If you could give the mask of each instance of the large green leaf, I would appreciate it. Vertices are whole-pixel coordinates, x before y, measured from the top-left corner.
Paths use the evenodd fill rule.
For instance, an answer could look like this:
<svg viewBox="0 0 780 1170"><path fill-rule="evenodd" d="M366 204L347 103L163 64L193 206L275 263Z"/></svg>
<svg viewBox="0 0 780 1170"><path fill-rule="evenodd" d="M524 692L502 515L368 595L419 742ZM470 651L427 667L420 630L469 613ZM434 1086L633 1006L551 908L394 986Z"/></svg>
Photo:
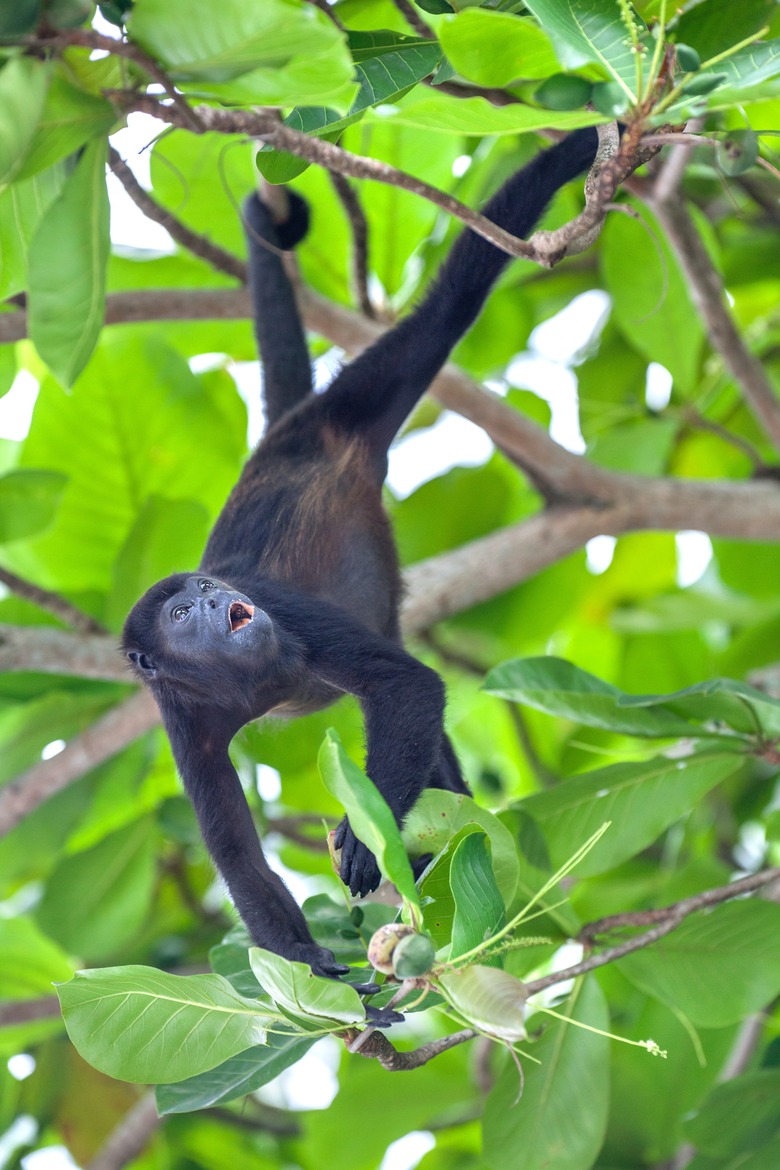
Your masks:
<svg viewBox="0 0 780 1170"><path fill-rule="evenodd" d="M242 0L223 0L217 7L209 0L147 0L134 7L127 24L135 38L179 80L218 83L240 78L238 86L225 89L236 101L251 96L268 104L293 104L303 88L309 101L322 100L344 111L353 99L352 64L344 34L315 6L290 0L263 0L263 4L247 4Z"/></svg>
<svg viewBox="0 0 780 1170"><path fill-rule="evenodd" d="M104 99L88 93L55 74L51 81L43 110L18 175L20 179L29 177L73 153L91 138L105 135L117 121L117 116L112 106Z"/></svg>
<svg viewBox="0 0 780 1170"><path fill-rule="evenodd" d="M492 11L482 8L469 8L442 22L439 31L441 43L448 59L459 73L480 85L489 86L504 86L518 78L529 79L543 78L557 71L558 63L548 36L536 25L529 20L507 13Z"/></svg>
<svg viewBox="0 0 780 1170"><path fill-rule="evenodd" d="M83 971L57 989L68 1034L81 1055L102 1072L122 1080L145 1083L176 1082L213 1068L245 1049L265 1042L268 1028L277 1025L279 1017L255 1001L239 996L225 979L217 975L176 976L138 965Z"/></svg>
<svg viewBox="0 0 780 1170"><path fill-rule="evenodd" d="M47 66L41 61L31 57L15 56L0 69L0 186L9 183L19 174L43 110L50 75Z"/></svg>
<svg viewBox="0 0 780 1170"><path fill-rule="evenodd" d="M571 777L554 788L526 797L521 806L539 825L546 841L553 869L563 864L575 850L608 820L611 827L576 868L579 877L603 872L623 862L651 844L666 828L696 805L706 793L742 766L740 755L724 752L692 755L678 759L659 758L618 764Z"/></svg>
<svg viewBox="0 0 780 1170"><path fill-rule="evenodd" d="M128 943L138 931L148 913L156 875L155 842L150 821L141 820L110 835L93 847L63 859L54 869L36 913L37 921L46 933L71 953L90 960L108 959Z"/></svg>
<svg viewBox="0 0 780 1170"><path fill-rule="evenodd" d="M330 730L323 742L318 759L321 776L328 790L344 807L355 836L367 846L374 855L383 875L394 884L404 899L414 906L419 906L419 900L410 863L393 814L376 787L369 779L346 755L335 731Z"/></svg>
<svg viewBox="0 0 780 1170"><path fill-rule="evenodd" d="M26 917L0 918L0 996L4 999L22 999L51 994L51 983L69 979L73 973L73 968L64 951L38 929L31 919Z"/></svg>
<svg viewBox="0 0 780 1170"><path fill-rule="evenodd" d="M0 478L0 543L22 539L46 528L53 518L60 502L67 479L64 475L54 471L15 469Z"/></svg>
<svg viewBox="0 0 780 1170"><path fill-rule="evenodd" d="M571 1023L556 1022L549 1025L531 1053L540 1064L523 1063L522 1094L518 1102L518 1070L509 1061L487 1099L483 1121L483 1151L486 1165L497 1170L517 1164L517 1152L522 1151L522 1170L589 1170L601 1146L607 1122L609 1091L609 1043L607 1038L584 1030ZM597 1029L608 1029L609 1017L603 994L592 976L577 984L560 1012L569 1018Z"/></svg>
<svg viewBox="0 0 780 1170"><path fill-rule="evenodd" d="M768 737L780 735L780 701L739 680L716 678L692 686L683 690L664 695L623 695L620 701L623 706L632 710L655 710L660 705L685 719L707 725L720 722L744 735Z"/></svg>
<svg viewBox="0 0 780 1170"><path fill-rule="evenodd" d="M527 0L527 6L536 17L544 30L550 37L563 67L574 69L588 63L597 64L606 76L614 78L628 92L636 96L636 55L633 51L626 26L623 22L617 0L578 0L574 4L566 0ZM647 31L641 19L634 11L633 18L643 34Z"/></svg>
<svg viewBox="0 0 780 1170"><path fill-rule="evenodd" d="M451 959L467 952L495 933L505 922L505 910L504 903L495 881L485 833L469 833L463 839L453 855L450 873L450 885L454 901L454 917L452 933Z"/></svg>
<svg viewBox="0 0 780 1170"><path fill-rule="evenodd" d="M30 245L29 262L29 333L41 357L63 384L70 386L89 360L103 324L105 296L105 272L109 249L109 209L105 178L106 142L102 140L88 145L58 198L48 208Z"/></svg>
<svg viewBox="0 0 780 1170"><path fill-rule="evenodd" d="M60 192L65 181L66 173L64 165L60 164L39 173L28 180L15 182L0 194L0 298L4 299L25 289L27 285L27 256L29 244L45 211Z"/></svg>
<svg viewBox="0 0 780 1170"><path fill-rule="evenodd" d="M772 1140L780 1143L780 1068L770 1067L750 1071L727 1083L716 1086L696 1115L685 1123L685 1134L699 1152L713 1157L732 1158L759 1149ZM743 1165L741 1157L738 1164Z"/></svg>
<svg viewBox="0 0 780 1170"><path fill-rule="evenodd" d="M661 699L652 709L621 707L621 700L630 697L611 685L565 660L551 656L511 660L495 668L488 674L484 686L488 692L529 706L546 713L570 719L583 724L630 735L667 738L691 734L695 730L691 724L662 705Z"/></svg>
<svg viewBox="0 0 780 1170"><path fill-rule="evenodd" d="M780 907L764 901L735 901L688 918L673 932L652 946L625 957L618 963L625 975L646 992L668 1004L700 1027L719 1027L739 1021L763 1008L780 993Z"/></svg>
<svg viewBox="0 0 780 1170"><path fill-rule="evenodd" d="M566 130L597 124L606 120L602 115L588 110L556 111L537 109L517 103L501 107L491 106L482 98L457 98L442 94L435 94L410 101L405 99L402 103L384 107L379 111L368 111L369 120L387 120L394 124L411 126L442 134L487 135L510 135L533 132L546 128Z"/></svg>
<svg viewBox="0 0 780 1170"><path fill-rule="evenodd" d="M296 1017L310 1017L335 1023L350 1024L365 1021L365 1009L357 991L348 984L336 979L330 979L315 975L308 963L292 961L272 952L253 946L249 951L250 965L260 984L282 1010Z"/></svg>
<svg viewBox="0 0 780 1170"><path fill-rule="evenodd" d="M282 1025L278 1025L279 1031L269 1034L267 1044L247 1049L214 1068L173 1084L159 1085L156 1091L157 1110L162 1115L181 1113L208 1108L244 1097L262 1087L300 1059L316 1043L318 1038L284 1030Z"/></svg>
<svg viewBox="0 0 780 1170"><path fill-rule="evenodd" d="M688 394L696 383L704 335L702 319L692 302L680 266L655 218L644 207L635 206L638 218L621 215L609 216L602 234L601 265L607 288L612 295L614 316L628 343L649 360L658 362L667 368L682 391ZM631 265L626 263L626 256L631 256Z"/></svg>
<svg viewBox="0 0 780 1170"><path fill-rule="evenodd" d="M445 791L428 789L423 793L406 819L404 826L404 838L412 855L438 854L454 836L467 826L476 825L487 834L491 844L492 867L497 885L506 906L512 902L517 887L518 863L515 845L511 834L495 815L479 806L468 796Z"/></svg>

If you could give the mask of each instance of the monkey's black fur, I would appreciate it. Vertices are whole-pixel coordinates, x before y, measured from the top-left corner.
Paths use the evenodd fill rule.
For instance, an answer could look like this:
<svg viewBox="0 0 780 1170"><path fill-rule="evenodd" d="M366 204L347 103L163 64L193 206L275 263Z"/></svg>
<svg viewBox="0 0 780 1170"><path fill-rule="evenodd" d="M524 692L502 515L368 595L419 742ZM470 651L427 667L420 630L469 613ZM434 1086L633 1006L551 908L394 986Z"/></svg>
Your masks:
<svg viewBox="0 0 780 1170"><path fill-rule="evenodd" d="M391 532L380 501L389 444L459 339L475 319L490 288L510 257L468 230L462 233L421 305L343 370L324 394L312 395L309 361L293 294L276 249L291 249L307 232L308 212L302 200L290 192L290 217L279 226L255 195L245 204L251 286L263 373L268 432L246 466L214 528L197 574L177 574L153 586L130 612L122 644L138 674L153 690L207 845L256 944L310 964L317 973L336 977L345 971L328 951L315 944L293 897L267 864L228 750L231 739L244 723L268 713L294 715L318 709L347 691L359 698L366 721L368 773L401 823L426 785L466 793L455 755L443 729L444 692L440 677L403 650L398 628L399 574ZM595 131L587 128L547 150L511 178L486 206L485 215L517 236L526 237L554 192L592 164L598 144ZM342 878L354 894L370 892L380 881L375 859L344 821L337 832Z"/></svg>

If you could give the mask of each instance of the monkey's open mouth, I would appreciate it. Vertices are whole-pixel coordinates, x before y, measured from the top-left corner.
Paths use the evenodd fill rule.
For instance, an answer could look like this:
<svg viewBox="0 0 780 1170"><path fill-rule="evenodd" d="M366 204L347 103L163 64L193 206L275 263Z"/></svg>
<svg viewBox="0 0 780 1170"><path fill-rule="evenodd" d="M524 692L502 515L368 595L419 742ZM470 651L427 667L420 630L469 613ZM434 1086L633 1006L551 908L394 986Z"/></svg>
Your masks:
<svg viewBox="0 0 780 1170"><path fill-rule="evenodd" d="M235 632L251 622L254 614L254 608L251 604L235 601L230 604L229 611L229 619L231 632Z"/></svg>

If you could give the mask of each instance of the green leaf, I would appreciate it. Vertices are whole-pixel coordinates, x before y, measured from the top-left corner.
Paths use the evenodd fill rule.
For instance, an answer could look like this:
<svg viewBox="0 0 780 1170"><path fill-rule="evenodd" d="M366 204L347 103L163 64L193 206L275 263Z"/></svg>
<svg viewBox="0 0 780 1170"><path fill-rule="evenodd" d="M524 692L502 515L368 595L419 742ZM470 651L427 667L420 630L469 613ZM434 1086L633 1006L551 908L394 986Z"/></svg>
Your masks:
<svg viewBox="0 0 780 1170"><path fill-rule="evenodd" d="M666 828L696 805L706 793L741 766L740 755L723 753L699 754L677 759L658 758L618 764L569 778L554 788L525 798L521 806L539 824L547 844L553 869L564 863L577 845L586 840L608 820L611 828L577 867L577 876L589 876L613 868L653 843Z"/></svg>
<svg viewBox="0 0 780 1170"><path fill-rule="evenodd" d="M769 737L780 735L780 701L742 681L725 678L715 678L666 695L623 695L619 701L623 707L632 709L651 708L661 704L681 718L709 726L719 722L744 735Z"/></svg>
<svg viewBox="0 0 780 1170"><path fill-rule="evenodd" d="M241 1051L265 1042L267 1028L277 1023L279 1017L256 1002L237 995L226 980L217 975L176 976L138 965L79 972L73 979L57 988L68 1034L79 1053L96 1068L110 1076L130 1082L151 1083L177 1082L215 1067Z"/></svg>
<svg viewBox="0 0 780 1170"><path fill-rule="evenodd" d="M413 126L437 133L476 135L503 135L534 132L546 128L569 130L602 122L604 118L599 114L584 110L553 112L515 103L502 107L491 106L481 98L454 98L442 93L410 102L384 107L379 112L371 111L367 114L371 121L382 119L393 124Z"/></svg>
<svg viewBox="0 0 780 1170"><path fill-rule="evenodd" d="M0 194L0 298L4 299L24 290L27 285L27 256L29 244L45 211L61 191L66 177L65 166L59 164L26 180L16 182Z"/></svg>
<svg viewBox="0 0 780 1170"><path fill-rule="evenodd" d="M161 1116L198 1110L229 1102L254 1092L300 1060L319 1038L275 1029L265 1045L249 1048L212 1069L173 1084L159 1085L156 1091L157 1110Z"/></svg>
<svg viewBox="0 0 780 1170"><path fill-rule="evenodd" d="M410 863L395 818L378 790L365 774L346 756L336 732L330 729L322 745L318 757L320 773L327 789L344 807L355 836L367 846L375 857L383 876L392 882L407 902L419 909L419 900Z"/></svg>
<svg viewBox="0 0 780 1170"><path fill-rule="evenodd" d="M658 222L645 208L633 203L638 219L622 216L610 216L602 233L601 265L606 286L613 299L612 310L615 319L628 343L650 361L659 362L669 370L677 386L685 393L690 393L696 384L704 336L702 318L692 303L685 278Z"/></svg>
<svg viewBox="0 0 780 1170"><path fill-rule="evenodd" d="M439 31L441 43L447 58L458 72L475 83L485 86L504 86L519 78L528 79L544 78L557 70L557 60L548 36L532 21L513 15L481 8L468 8L441 24Z"/></svg>
<svg viewBox="0 0 780 1170"><path fill-rule="evenodd" d="M686 1138L695 1145L698 1152L719 1158L733 1158L762 1147L770 1141L780 1139L780 1069L774 1067L750 1071L724 1084L717 1085L694 1117L685 1122L684 1129Z"/></svg>
<svg viewBox="0 0 780 1170"><path fill-rule="evenodd" d="M71 953L93 960L107 959L127 944L139 930L148 912L156 875L155 844L150 822L145 819L113 833L92 848L63 859L53 870L35 916L43 930Z"/></svg>
<svg viewBox="0 0 780 1170"><path fill-rule="evenodd" d="M89 144L59 196L48 208L31 243L29 259L29 333L41 357L64 385L71 385L89 360L103 324L105 296L105 271L109 250L109 210L105 178L106 142L100 141Z"/></svg>
<svg viewBox="0 0 780 1170"><path fill-rule="evenodd" d="M9 183L19 174L43 110L49 79L49 70L43 62L31 57L16 56L9 61L0 69L0 185Z"/></svg>
<svg viewBox="0 0 780 1170"><path fill-rule="evenodd" d="M73 968L64 951L43 933L29 917L0 918L0 997L9 1000L30 998L51 994L51 983L70 979L73 973Z"/></svg>
<svg viewBox="0 0 780 1170"><path fill-rule="evenodd" d="M712 73L725 75L724 85L727 89L739 92L776 76L780 73L780 37L748 45L731 56L719 61L713 66Z"/></svg>
<svg viewBox="0 0 780 1170"><path fill-rule="evenodd" d="M512 1044L525 1038L525 1006L527 998L527 990L521 981L508 973L490 966L475 965L462 970L441 975L437 978L436 983L446 1000L467 1023L490 1036Z"/></svg>
<svg viewBox="0 0 780 1170"><path fill-rule="evenodd" d="M222 0L217 9L210 0L146 0L132 10L127 23L132 36L163 64L176 80L209 83L208 92L218 95L221 91L220 83L239 77L239 83L224 90L235 101L253 100L267 104L291 104L297 100L321 101L345 111L353 99L352 62L343 33L316 6L281 0L263 0L263 4L248 4L243 0Z"/></svg>
<svg viewBox="0 0 780 1170"><path fill-rule="evenodd" d="M569 70L591 63L597 64L603 72L618 82L625 91L636 98L636 55L632 49L627 28L621 18L619 5L613 0L579 0L574 5L567 0L527 0L527 7L537 18L541 26L551 39L562 65ZM634 20L642 35L646 35L646 28L637 13L632 10Z"/></svg>
<svg viewBox="0 0 780 1170"><path fill-rule="evenodd" d="M365 1009L357 991L347 983L315 975L307 963L292 961L262 948L252 947L249 951L250 965L260 984L282 1010L297 1017L305 1017L348 1024L366 1021Z"/></svg>
<svg viewBox="0 0 780 1170"><path fill-rule="evenodd" d="M27 178L73 153L91 138L107 134L118 119L110 103L71 84L56 73L52 78L46 97L46 101L30 145L19 172L18 179Z"/></svg>
<svg viewBox="0 0 780 1170"><path fill-rule="evenodd" d="M589 1170L600 1151L607 1123L609 1096L609 1039L563 1022L551 1023L533 1049L533 1055L541 1064L523 1063L523 1085L518 1085L518 1070L509 1061L486 1102L483 1124L483 1154L486 1165L494 1170L503 1170L517 1162L517 1151L522 1151L522 1170ZM577 985L560 1011L572 1019L599 1029L609 1028L609 1016L603 994L592 976ZM522 1086L521 1100L516 1099Z"/></svg>
<svg viewBox="0 0 780 1170"><path fill-rule="evenodd" d="M672 934L649 947L619 960L619 967L632 982L684 1015L697 1027L720 1027L737 1022L766 1006L780 991L780 906L759 900L739 900L687 918Z"/></svg>
<svg viewBox="0 0 780 1170"><path fill-rule="evenodd" d="M18 540L29 536L47 527L51 522L60 503L67 480L65 476L57 472L36 470L16 469L0 477L0 543Z"/></svg>
<svg viewBox="0 0 780 1170"><path fill-rule="evenodd" d="M734 130L717 142L716 156L721 169L729 176L739 175L750 169L755 163L758 157L759 149L758 137L753 130Z"/></svg>
<svg viewBox="0 0 780 1170"><path fill-rule="evenodd" d="M495 815L478 806L469 796L438 790L428 789L423 793L406 819L404 826L404 839L412 855L438 854L445 848L452 837L465 827L475 824L487 834L491 842L492 867L497 885L505 904L509 906L515 895L518 876L518 864L515 844L511 834Z"/></svg>
<svg viewBox="0 0 780 1170"><path fill-rule="evenodd" d="M486 678L484 688L488 692L550 714L570 719L586 725L629 735L666 738L690 735L694 729L691 724L662 705L662 697L652 710L625 708L622 704L624 699L631 700L624 692L565 660L550 656L511 660L493 669Z"/></svg>
<svg viewBox="0 0 780 1170"><path fill-rule="evenodd" d="M487 845L487 836L483 833L471 833L462 840L453 855L450 873L450 884L455 906L450 959L470 951L503 926L506 920L504 903L495 881ZM490 965L491 960L482 960ZM491 963L498 963L497 957Z"/></svg>

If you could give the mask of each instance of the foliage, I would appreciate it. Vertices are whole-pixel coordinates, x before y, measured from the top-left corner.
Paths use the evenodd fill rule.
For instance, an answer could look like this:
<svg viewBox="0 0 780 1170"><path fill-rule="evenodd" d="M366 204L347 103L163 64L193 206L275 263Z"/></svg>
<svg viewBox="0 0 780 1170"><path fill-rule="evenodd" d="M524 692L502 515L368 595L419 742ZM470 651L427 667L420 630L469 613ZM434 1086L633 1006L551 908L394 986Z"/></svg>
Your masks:
<svg viewBox="0 0 780 1170"><path fill-rule="evenodd" d="M695 1167L776 1166L780 1142L777 1063L780 909L771 897L725 901L731 878L780 862L778 644L777 441L732 345L779 382L777 131L780 108L780 14L775 0L705 0L676 7L661 0L488 0L341 0L330 8L301 0L0 1L0 395L38 387L29 435L0 441L0 567L14 590L0 600L0 818L33 776L56 777L62 742L85 753L75 777L32 804L0 841L0 1042L6 1058L31 1052L36 1071L17 1081L18 1062L0 1073L0 1129L10 1161L39 1146L66 1143L76 1163L87 1164L138 1100L137 1084L154 1084L163 1126L138 1143L138 1170L326 1165L370 1170L397 1138L422 1129L434 1133L422 1170L516 1166L576 1170L670 1163L692 1144ZM473 593L411 647L447 676L451 732L475 799L428 791L400 831L360 768L361 726L354 703L286 725L247 727L231 748L257 817L284 864L310 883L304 910L315 938L352 969L341 984L250 946L214 881L163 736L155 726L96 756L83 733L130 695L111 645L129 605L159 575L192 566L245 457L247 419L234 374L254 354L249 323L227 306L238 278L203 242L239 256L243 246L236 207L258 177L290 182L314 204L313 228L298 253L304 283L339 308L354 299L354 225L317 158L248 141L240 117L260 107L279 110L285 127L423 179L474 208L551 133L619 118L639 135L698 120L703 142L689 154L683 196L716 288L723 280L737 343L710 328L690 263L653 196L667 163L656 159L624 186L596 244L548 274L526 260L513 263L456 358L466 372L508 388L507 408L529 431L524 454L490 432L503 454L449 470L388 501L405 563L438 557L514 524L517 530L570 509L578 539L545 549L505 587ZM175 235L183 223L195 236L164 254L110 246L105 142L175 83L177 110L204 107L236 116L228 134L146 122L153 197ZM430 281L458 225L392 178L356 187L368 226L369 295L387 315L405 311ZM560 361L546 363L545 376L577 379L578 409L553 402L553 428L579 423L585 454L573 487L548 466L546 387L526 382L523 346L538 357L547 323L575 301L588 326L576 352L559 321ZM439 1044L429 1063L391 1078L365 1009L385 1007L399 990L392 976L367 1001L354 989L374 978L365 956L373 934L400 919L427 942L388 959L412 1025L386 1034L403 1051ZM401 894L402 906L346 902L323 845L343 806ZM318 1055L339 1052L338 1091L327 1110L298 1105ZM108 632L85 667L66 628L79 617ZM706 570L690 584L684 559L696 526L712 536ZM544 226L555 229L578 215L583 200L574 186L556 196ZM427 401L411 424L409 443L435 433L441 409ZM604 952L614 960L561 984L555 969ZM616 536L607 566L579 546L602 531ZM682 502L675 513L640 510L659 487ZM652 362L669 371L669 401L654 398ZM271 769L284 779L283 795L260 798ZM721 517L744 499L742 532ZM74 664L55 656L53 634L70 646ZM659 1062L617 1040L666 1051ZM695 488L709 506L684 512Z"/></svg>

